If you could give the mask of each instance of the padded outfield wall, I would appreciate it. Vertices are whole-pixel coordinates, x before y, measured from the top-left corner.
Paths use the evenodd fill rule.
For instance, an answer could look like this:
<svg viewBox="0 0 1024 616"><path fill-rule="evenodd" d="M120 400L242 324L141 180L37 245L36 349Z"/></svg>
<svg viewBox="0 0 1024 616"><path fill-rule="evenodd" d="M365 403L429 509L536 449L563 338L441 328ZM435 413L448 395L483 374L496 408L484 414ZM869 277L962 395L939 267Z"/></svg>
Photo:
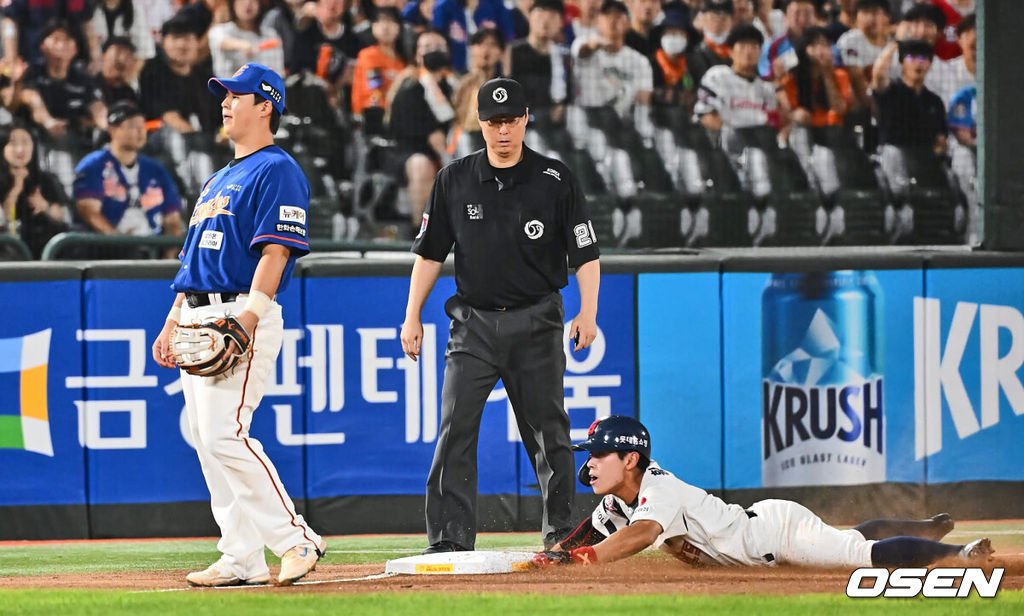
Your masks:
<svg viewBox="0 0 1024 616"><path fill-rule="evenodd" d="M686 480L744 505L764 497L797 498L837 524L882 515L926 515L945 509L960 518L1024 517L1024 389L1020 381L1024 351L1024 255L807 251L801 253L725 251L683 256L613 256L604 258L597 341L590 350L567 354L566 402L575 440L582 440L591 421L611 413L637 415L652 429L654 458ZM0 267L0 440L0 539L216 535L197 459L183 431L183 403L178 373L157 367L148 352L173 295L168 285L175 263L122 263L70 265L25 264ZM448 269L424 309L424 355L417 364L404 358L398 338L408 286L409 264L390 261L302 259L295 282L282 297L286 330L281 357L251 431L266 447L299 509L321 533L423 532L423 490L437 434L447 323L442 304L455 287ZM485 410L480 439L480 516L482 530L538 529L541 509L533 475L499 383ZM803 278L852 285L853 295L830 294L822 304L781 304L772 290ZM875 386L860 397L816 386L808 376L839 373ZM838 434L852 445L867 445L865 456L825 453ZM579 307L574 280L564 294L568 322ZM804 376L773 385L780 365ZM596 500L583 492L576 499L581 516ZM780 481L773 459L798 475ZM855 308L857 296L873 316L866 318Z"/></svg>

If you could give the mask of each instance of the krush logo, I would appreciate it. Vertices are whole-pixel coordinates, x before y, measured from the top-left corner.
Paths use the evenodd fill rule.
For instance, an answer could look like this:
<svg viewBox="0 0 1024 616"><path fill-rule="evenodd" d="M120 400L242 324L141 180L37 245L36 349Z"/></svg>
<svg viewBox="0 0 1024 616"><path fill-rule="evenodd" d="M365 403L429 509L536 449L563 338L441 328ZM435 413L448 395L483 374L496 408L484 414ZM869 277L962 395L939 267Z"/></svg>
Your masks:
<svg viewBox="0 0 1024 616"><path fill-rule="evenodd" d="M906 598L920 596L931 598L964 598L969 596L972 587L976 589L978 596L985 598L992 598L996 596L1005 568L993 568L990 577L986 578L984 569L976 567L971 568L955 567L938 567L930 570L923 568L896 568L891 573L885 568L859 568L852 573L846 589L847 596L853 598L872 598L882 596L888 598Z"/></svg>
<svg viewBox="0 0 1024 616"><path fill-rule="evenodd" d="M280 91L265 81L261 81L260 86L260 90L268 95L275 103L280 104L282 100L282 95Z"/></svg>

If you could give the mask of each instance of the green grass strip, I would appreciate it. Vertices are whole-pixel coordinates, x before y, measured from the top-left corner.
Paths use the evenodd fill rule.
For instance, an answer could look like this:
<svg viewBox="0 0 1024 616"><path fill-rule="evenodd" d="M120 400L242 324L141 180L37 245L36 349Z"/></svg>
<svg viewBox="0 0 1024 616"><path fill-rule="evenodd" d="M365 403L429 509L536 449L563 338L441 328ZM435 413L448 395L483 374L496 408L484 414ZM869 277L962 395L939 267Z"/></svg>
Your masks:
<svg viewBox="0 0 1024 616"><path fill-rule="evenodd" d="M1019 615L1024 609L1024 592L1007 590L994 599L886 599L854 600L834 595L799 595L791 597L754 595L704 596L665 595L600 596L584 595L565 597L530 594L516 595L493 593L489 594L409 593L347 595L251 593L242 591L214 591L169 593L131 594L119 591L19 591L0 591L0 612L16 614L62 614L103 615L107 614L217 616L232 613L257 614L317 615L339 613L364 615L413 614L420 616L446 616L469 614L533 615L546 613L561 614L607 613L611 610L643 615L696 613L777 615L810 614L817 616L830 613L857 614L897 613L901 615L928 614L958 616L968 613Z"/></svg>

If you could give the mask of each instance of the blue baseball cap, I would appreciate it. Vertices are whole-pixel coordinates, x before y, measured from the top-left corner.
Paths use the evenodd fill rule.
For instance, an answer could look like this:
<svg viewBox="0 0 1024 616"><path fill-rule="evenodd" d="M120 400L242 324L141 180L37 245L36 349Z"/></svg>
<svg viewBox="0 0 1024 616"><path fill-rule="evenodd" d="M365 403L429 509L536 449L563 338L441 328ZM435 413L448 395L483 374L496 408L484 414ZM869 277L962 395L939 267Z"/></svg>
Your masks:
<svg viewBox="0 0 1024 616"><path fill-rule="evenodd" d="M274 70L264 65L256 63L247 63L239 68L230 79L211 78L208 82L208 89L213 93L223 97L229 91L240 94L251 93L257 94L269 101L280 114L285 114L285 89L283 80Z"/></svg>

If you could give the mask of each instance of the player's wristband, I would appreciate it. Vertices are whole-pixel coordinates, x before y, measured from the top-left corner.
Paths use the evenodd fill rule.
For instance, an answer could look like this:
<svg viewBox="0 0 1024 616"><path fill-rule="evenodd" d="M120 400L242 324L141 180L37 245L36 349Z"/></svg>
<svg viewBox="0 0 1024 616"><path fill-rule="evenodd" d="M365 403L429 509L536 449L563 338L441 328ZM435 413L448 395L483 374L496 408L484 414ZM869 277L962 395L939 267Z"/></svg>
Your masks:
<svg viewBox="0 0 1024 616"><path fill-rule="evenodd" d="M264 314L271 306L272 299L261 291L255 290L251 290L244 306L243 310L247 310L255 314L258 318L262 318Z"/></svg>
<svg viewBox="0 0 1024 616"><path fill-rule="evenodd" d="M592 546L587 546L571 550L569 553L574 563L586 565L592 564L598 561L595 550Z"/></svg>
<svg viewBox="0 0 1024 616"><path fill-rule="evenodd" d="M173 305L165 319L176 323L180 323L181 319L181 307L177 305Z"/></svg>

